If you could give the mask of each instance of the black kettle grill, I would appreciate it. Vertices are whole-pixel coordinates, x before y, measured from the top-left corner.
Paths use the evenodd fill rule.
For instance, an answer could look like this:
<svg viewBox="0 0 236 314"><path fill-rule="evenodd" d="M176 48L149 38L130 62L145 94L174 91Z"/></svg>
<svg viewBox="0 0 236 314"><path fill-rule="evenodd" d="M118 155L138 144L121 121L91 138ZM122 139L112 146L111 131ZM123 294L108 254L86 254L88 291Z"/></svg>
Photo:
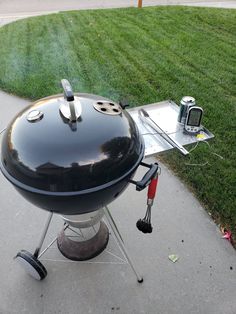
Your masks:
<svg viewBox="0 0 236 314"><path fill-rule="evenodd" d="M76 260L86 260L98 255L107 245L109 233L105 223L100 220L104 213L123 252L136 275L139 282L144 281L137 272L127 252L120 234L108 209L107 205L114 200L125 190L129 183L136 184L136 190L140 191L149 185L148 196L148 208L145 217L137 222L138 229L145 233L151 233L151 208L155 194L158 172L158 163L148 164L142 162L144 155L144 142L134 121L126 110L124 105L116 103L104 97L88 94L74 94L68 80L61 80L64 94L51 96L38 100L21 111L9 124L2 138L0 167L3 174L26 199L35 205L50 212L42 236L34 254L21 250L15 257L31 276L40 280L46 277L47 271L39 260L42 246L54 212L62 215L65 225L60 235L56 238L59 249L64 256ZM90 225L98 221L100 225L99 229L95 236L81 244L77 244L66 236L64 231L73 227L82 226L81 222L74 222L71 217L87 215L89 213L94 213L94 217L90 219ZM132 180L137 168L141 165L149 169L140 182Z"/></svg>

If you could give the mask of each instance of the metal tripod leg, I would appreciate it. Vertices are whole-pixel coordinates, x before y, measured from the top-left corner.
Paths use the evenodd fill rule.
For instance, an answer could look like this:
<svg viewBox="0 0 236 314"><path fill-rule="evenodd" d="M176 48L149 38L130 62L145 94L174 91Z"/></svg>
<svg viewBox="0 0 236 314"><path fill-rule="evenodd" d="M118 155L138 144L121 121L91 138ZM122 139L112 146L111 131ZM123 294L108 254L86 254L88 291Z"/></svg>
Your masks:
<svg viewBox="0 0 236 314"><path fill-rule="evenodd" d="M38 256L38 260L53 244L57 241L58 236L56 236L47 246ZM64 222L64 227L63 229L64 231L69 228L69 224L65 223Z"/></svg>
<svg viewBox="0 0 236 314"><path fill-rule="evenodd" d="M34 255L37 259L38 257L43 244L45 238L50 224L53 214L53 212L50 212L44 228L39 244L34 253Z"/></svg>
<svg viewBox="0 0 236 314"><path fill-rule="evenodd" d="M142 283L143 281L143 277L140 276L138 272L137 272L133 262L128 253L126 247L125 247L119 231L109 210L106 206L103 208L104 212L104 213L111 228L118 243L120 247L120 248L127 259L128 262L135 274L139 283Z"/></svg>

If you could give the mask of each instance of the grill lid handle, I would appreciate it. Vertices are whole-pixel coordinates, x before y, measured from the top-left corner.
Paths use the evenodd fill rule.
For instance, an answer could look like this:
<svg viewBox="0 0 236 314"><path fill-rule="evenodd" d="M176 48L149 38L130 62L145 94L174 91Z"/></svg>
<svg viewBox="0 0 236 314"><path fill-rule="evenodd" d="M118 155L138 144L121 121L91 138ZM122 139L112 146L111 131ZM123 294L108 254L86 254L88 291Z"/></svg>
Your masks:
<svg viewBox="0 0 236 314"><path fill-rule="evenodd" d="M60 110L62 114L65 118L69 119L70 122L76 122L76 120L80 117L81 113L81 105L78 99L76 100L75 100L72 88L68 80L64 79L61 80L61 85L63 89L64 93L64 97L66 101L65 103L61 104L60 109Z"/></svg>
<svg viewBox="0 0 236 314"><path fill-rule="evenodd" d="M70 118L71 122L75 122L77 119L75 110L74 101L74 96L72 88L68 80L64 79L62 79L61 82L62 87L64 91L64 97L69 104L70 114Z"/></svg>
<svg viewBox="0 0 236 314"><path fill-rule="evenodd" d="M68 80L64 79L61 80L61 85L64 91L64 97L68 102L73 101L74 101L74 96L72 88Z"/></svg>

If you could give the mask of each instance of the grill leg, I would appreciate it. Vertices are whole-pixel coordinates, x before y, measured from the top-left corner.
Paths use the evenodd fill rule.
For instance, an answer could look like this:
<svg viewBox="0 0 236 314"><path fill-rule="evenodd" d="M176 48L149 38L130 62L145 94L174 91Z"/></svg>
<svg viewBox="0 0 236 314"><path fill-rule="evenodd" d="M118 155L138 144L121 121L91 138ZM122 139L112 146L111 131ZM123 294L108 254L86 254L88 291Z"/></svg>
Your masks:
<svg viewBox="0 0 236 314"><path fill-rule="evenodd" d="M143 277L141 277L137 271L135 265L134 267L134 263L129 255L125 246L124 247L124 243L119 231L111 214L107 206L106 205L103 209L108 222L118 243L120 247L121 250L127 259L128 262L136 276L139 283L142 283L143 281Z"/></svg>
<svg viewBox="0 0 236 314"><path fill-rule="evenodd" d="M39 254L43 244L45 238L50 224L53 214L53 212L50 212L44 228L43 232L41 236L40 242L39 242L38 246L35 251L34 254L35 257L38 258Z"/></svg>

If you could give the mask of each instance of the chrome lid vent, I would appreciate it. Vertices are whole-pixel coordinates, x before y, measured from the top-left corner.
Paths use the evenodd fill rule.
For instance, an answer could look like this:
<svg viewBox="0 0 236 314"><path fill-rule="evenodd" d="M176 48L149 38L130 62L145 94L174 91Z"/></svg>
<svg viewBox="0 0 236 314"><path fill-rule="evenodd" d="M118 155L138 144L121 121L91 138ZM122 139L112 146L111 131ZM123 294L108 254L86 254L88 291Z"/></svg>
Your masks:
<svg viewBox="0 0 236 314"><path fill-rule="evenodd" d="M102 100L101 101L97 101L93 106L96 110L104 114L111 115L119 115L122 111L121 106L115 103Z"/></svg>

